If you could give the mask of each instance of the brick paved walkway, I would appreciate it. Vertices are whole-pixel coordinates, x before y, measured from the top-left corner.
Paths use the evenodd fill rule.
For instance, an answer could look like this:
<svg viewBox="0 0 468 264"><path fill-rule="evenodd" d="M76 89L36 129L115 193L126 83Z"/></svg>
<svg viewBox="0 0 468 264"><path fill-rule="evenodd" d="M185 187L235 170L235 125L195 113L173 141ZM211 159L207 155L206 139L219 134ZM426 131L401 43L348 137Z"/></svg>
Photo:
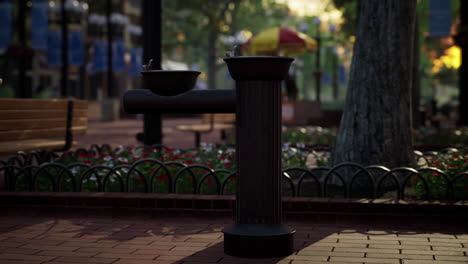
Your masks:
<svg viewBox="0 0 468 264"><path fill-rule="evenodd" d="M143 131L143 121L136 119L125 119L111 122L104 122L96 120L89 120L88 127L86 134L81 136L77 136L74 138L78 143L78 147L84 147L86 148L93 144L110 144L114 148L120 145L141 145L141 143L137 141L136 134ZM201 123L201 119L196 117L192 118L163 118L163 144L171 148L192 148L195 144L195 139L194 134L175 130L176 125L184 125L197 124ZM224 142L220 138L220 130L207 133L203 133L201 137L201 142L214 143L220 143Z"/></svg>
<svg viewBox="0 0 468 264"><path fill-rule="evenodd" d="M84 263L113 263L117 264L178 263L283 263L291 264L326 263L393 263L397 264L468 263L468 233L452 230L447 226L439 226L435 229L422 226L418 228L404 228L380 224L381 227L317 224L298 221L287 223L297 229L295 240L296 251L293 255L282 258L270 259L242 259L224 255L221 229L232 222L227 218L163 217L156 218L132 217L113 218L109 217L77 217L63 216L47 217L16 213L12 215L0 216L0 263L16 264L25 263L53 263L57 264Z"/></svg>

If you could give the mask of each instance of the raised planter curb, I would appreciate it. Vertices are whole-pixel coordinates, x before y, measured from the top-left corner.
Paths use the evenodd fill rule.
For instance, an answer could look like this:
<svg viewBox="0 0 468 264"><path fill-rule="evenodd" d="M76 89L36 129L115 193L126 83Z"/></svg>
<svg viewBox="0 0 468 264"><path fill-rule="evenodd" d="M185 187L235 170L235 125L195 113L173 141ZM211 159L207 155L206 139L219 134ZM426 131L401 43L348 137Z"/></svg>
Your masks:
<svg viewBox="0 0 468 264"><path fill-rule="evenodd" d="M174 194L120 193L91 193L53 192L0 192L1 207L4 214L13 211L38 211L43 213L62 212L87 214L138 215L151 216L164 215L199 215L232 217L235 207L235 195L208 195ZM403 221L415 220L422 223L424 221L459 224L468 222L468 201L411 201L380 199L352 199L330 198L284 197L282 207L286 218L299 219L305 219L317 222L355 222L361 224L390 220Z"/></svg>

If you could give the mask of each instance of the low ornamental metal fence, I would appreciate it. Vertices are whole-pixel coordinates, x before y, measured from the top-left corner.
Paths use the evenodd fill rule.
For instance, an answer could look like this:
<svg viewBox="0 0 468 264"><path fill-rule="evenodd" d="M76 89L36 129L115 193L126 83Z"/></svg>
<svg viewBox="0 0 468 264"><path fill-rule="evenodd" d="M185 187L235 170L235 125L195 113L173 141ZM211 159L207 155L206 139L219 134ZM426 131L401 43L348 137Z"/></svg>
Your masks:
<svg viewBox="0 0 468 264"><path fill-rule="evenodd" d="M86 155L101 157L103 153L113 152L106 144L101 147L93 146L87 150L83 149L59 155L53 152L41 152L19 153L0 163L0 177L3 177L5 189L9 191L93 192L124 192L169 193L211 194L216 195L235 194L236 176L235 170L223 169L215 169L199 164L187 164L176 161L162 161L157 159L141 157L134 162L117 166L95 165L82 162L61 163L65 157L75 157ZM468 200L468 171L456 171L452 166L446 171L430 166L442 161L434 157L462 158L462 164L467 164L466 150L449 149L439 153L435 152L421 153L415 151L419 169L404 167L391 169L377 165L365 167L355 163L343 163L333 167L318 166L313 168L297 167L287 167L282 170L283 196L302 197L324 197L367 198L372 199L379 198L413 200Z"/></svg>

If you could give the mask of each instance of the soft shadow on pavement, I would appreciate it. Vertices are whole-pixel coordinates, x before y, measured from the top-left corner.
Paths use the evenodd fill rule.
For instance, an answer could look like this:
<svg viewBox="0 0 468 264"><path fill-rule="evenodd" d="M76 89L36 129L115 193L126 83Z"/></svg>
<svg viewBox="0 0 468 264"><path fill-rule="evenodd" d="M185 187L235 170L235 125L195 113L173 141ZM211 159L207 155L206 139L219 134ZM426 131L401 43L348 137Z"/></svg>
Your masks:
<svg viewBox="0 0 468 264"><path fill-rule="evenodd" d="M115 260L115 264L134 263L230 263L234 264L267 263L318 263L325 262L339 263L358 262L367 259L374 263L379 263L380 258L401 262L406 258L435 259L437 252L448 252L454 256L442 256L442 258L466 258L463 243L468 243L468 236L466 230L458 226L439 225L435 223L396 223L391 220L374 223L366 220L349 222L322 219L321 221L307 220L291 220L284 222L297 230L295 237L295 251L292 255L280 258L253 259L232 257L224 254L222 228L232 224L232 219L225 217L190 216L179 215L175 216L159 215L151 217L137 216L122 213L108 214L97 212L80 212L68 213L48 211L39 212L20 210L0 213L0 263L6 256L36 258L47 256L65 260L73 254L79 255L80 261L90 263L98 258ZM437 251L431 252L437 247L442 247Z"/></svg>
<svg viewBox="0 0 468 264"><path fill-rule="evenodd" d="M91 251L98 255L89 256L89 261L95 257L115 257L124 264L127 257L136 257L134 259L163 261L167 263L193 263L200 262L211 263L215 262L228 263L282 263L285 258L263 259L243 259L225 255L223 251L223 239L222 228L233 223L230 218L222 217L162 216L158 217L107 216L98 213L92 214L54 212L49 210L40 212L16 210L18 211L4 212L0 215L0 263L4 254L21 254L18 250L36 250L36 254L52 254L47 252L55 248L64 247L55 253L57 258L66 258L70 253L68 247L80 246L77 248L69 248L75 252L88 256L84 253ZM324 239L338 229L334 228L319 228L303 223L291 223L294 227L299 226L295 239L296 252Z"/></svg>
<svg viewBox="0 0 468 264"><path fill-rule="evenodd" d="M277 263L284 264L289 263L294 259L303 259L301 260L310 259L317 259L317 257L309 257L297 256L298 252L306 248L313 250L319 250L324 249L314 245L315 243L327 241L327 237L335 233L338 230L334 228L323 227L319 228L298 223L290 223L290 225L296 228L297 232L294 238L294 245L295 251L291 256L271 258L243 258L231 256L224 254L223 242L219 242L211 245L205 249L197 252L192 255L173 262L174 264L201 263L215 263L238 264L253 264L257 263L264 264ZM321 257L318 257L324 261L328 260L326 255ZM314 236L310 236L311 232L313 232Z"/></svg>

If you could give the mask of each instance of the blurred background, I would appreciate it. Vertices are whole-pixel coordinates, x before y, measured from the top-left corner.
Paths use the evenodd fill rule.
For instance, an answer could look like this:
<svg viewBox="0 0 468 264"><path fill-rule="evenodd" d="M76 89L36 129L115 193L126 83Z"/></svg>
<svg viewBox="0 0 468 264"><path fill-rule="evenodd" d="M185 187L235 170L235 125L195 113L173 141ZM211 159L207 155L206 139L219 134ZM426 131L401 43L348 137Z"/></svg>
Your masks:
<svg viewBox="0 0 468 264"><path fill-rule="evenodd" d="M99 0L95 1L75 0L0 0L0 78L4 81L0 88L0 97L41 98L57 98L72 97L89 100L91 112L98 119L111 120L130 117L122 111L119 101L125 91L142 88L140 72L143 59L142 0ZM263 54L253 47L256 35L279 27L291 29L303 39L311 39L313 43L302 49L292 50L277 48L272 53L292 56L296 58L284 89L285 101L309 101L317 103L322 111L338 111L334 118L339 118L346 94L346 86L353 53L358 6L355 0L162 0L161 22L162 40L162 68L170 70L192 69L202 71L196 89L233 89L234 84L221 58L236 45L242 45L245 54ZM460 22L460 0L427 1L418 1L419 66L418 103L423 117L421 123L434 121L434 116L439 115L437 126L452 127L456 125L459 100L458 69L461 64L461 49L456 45L453 36L457 35ZM315 120L316 124L325 125L327 121L339 122L329 117ZM109 105L111 114L104 113L102 105ZM271 36L272 41L280 41L281 37Z"/></svg>

